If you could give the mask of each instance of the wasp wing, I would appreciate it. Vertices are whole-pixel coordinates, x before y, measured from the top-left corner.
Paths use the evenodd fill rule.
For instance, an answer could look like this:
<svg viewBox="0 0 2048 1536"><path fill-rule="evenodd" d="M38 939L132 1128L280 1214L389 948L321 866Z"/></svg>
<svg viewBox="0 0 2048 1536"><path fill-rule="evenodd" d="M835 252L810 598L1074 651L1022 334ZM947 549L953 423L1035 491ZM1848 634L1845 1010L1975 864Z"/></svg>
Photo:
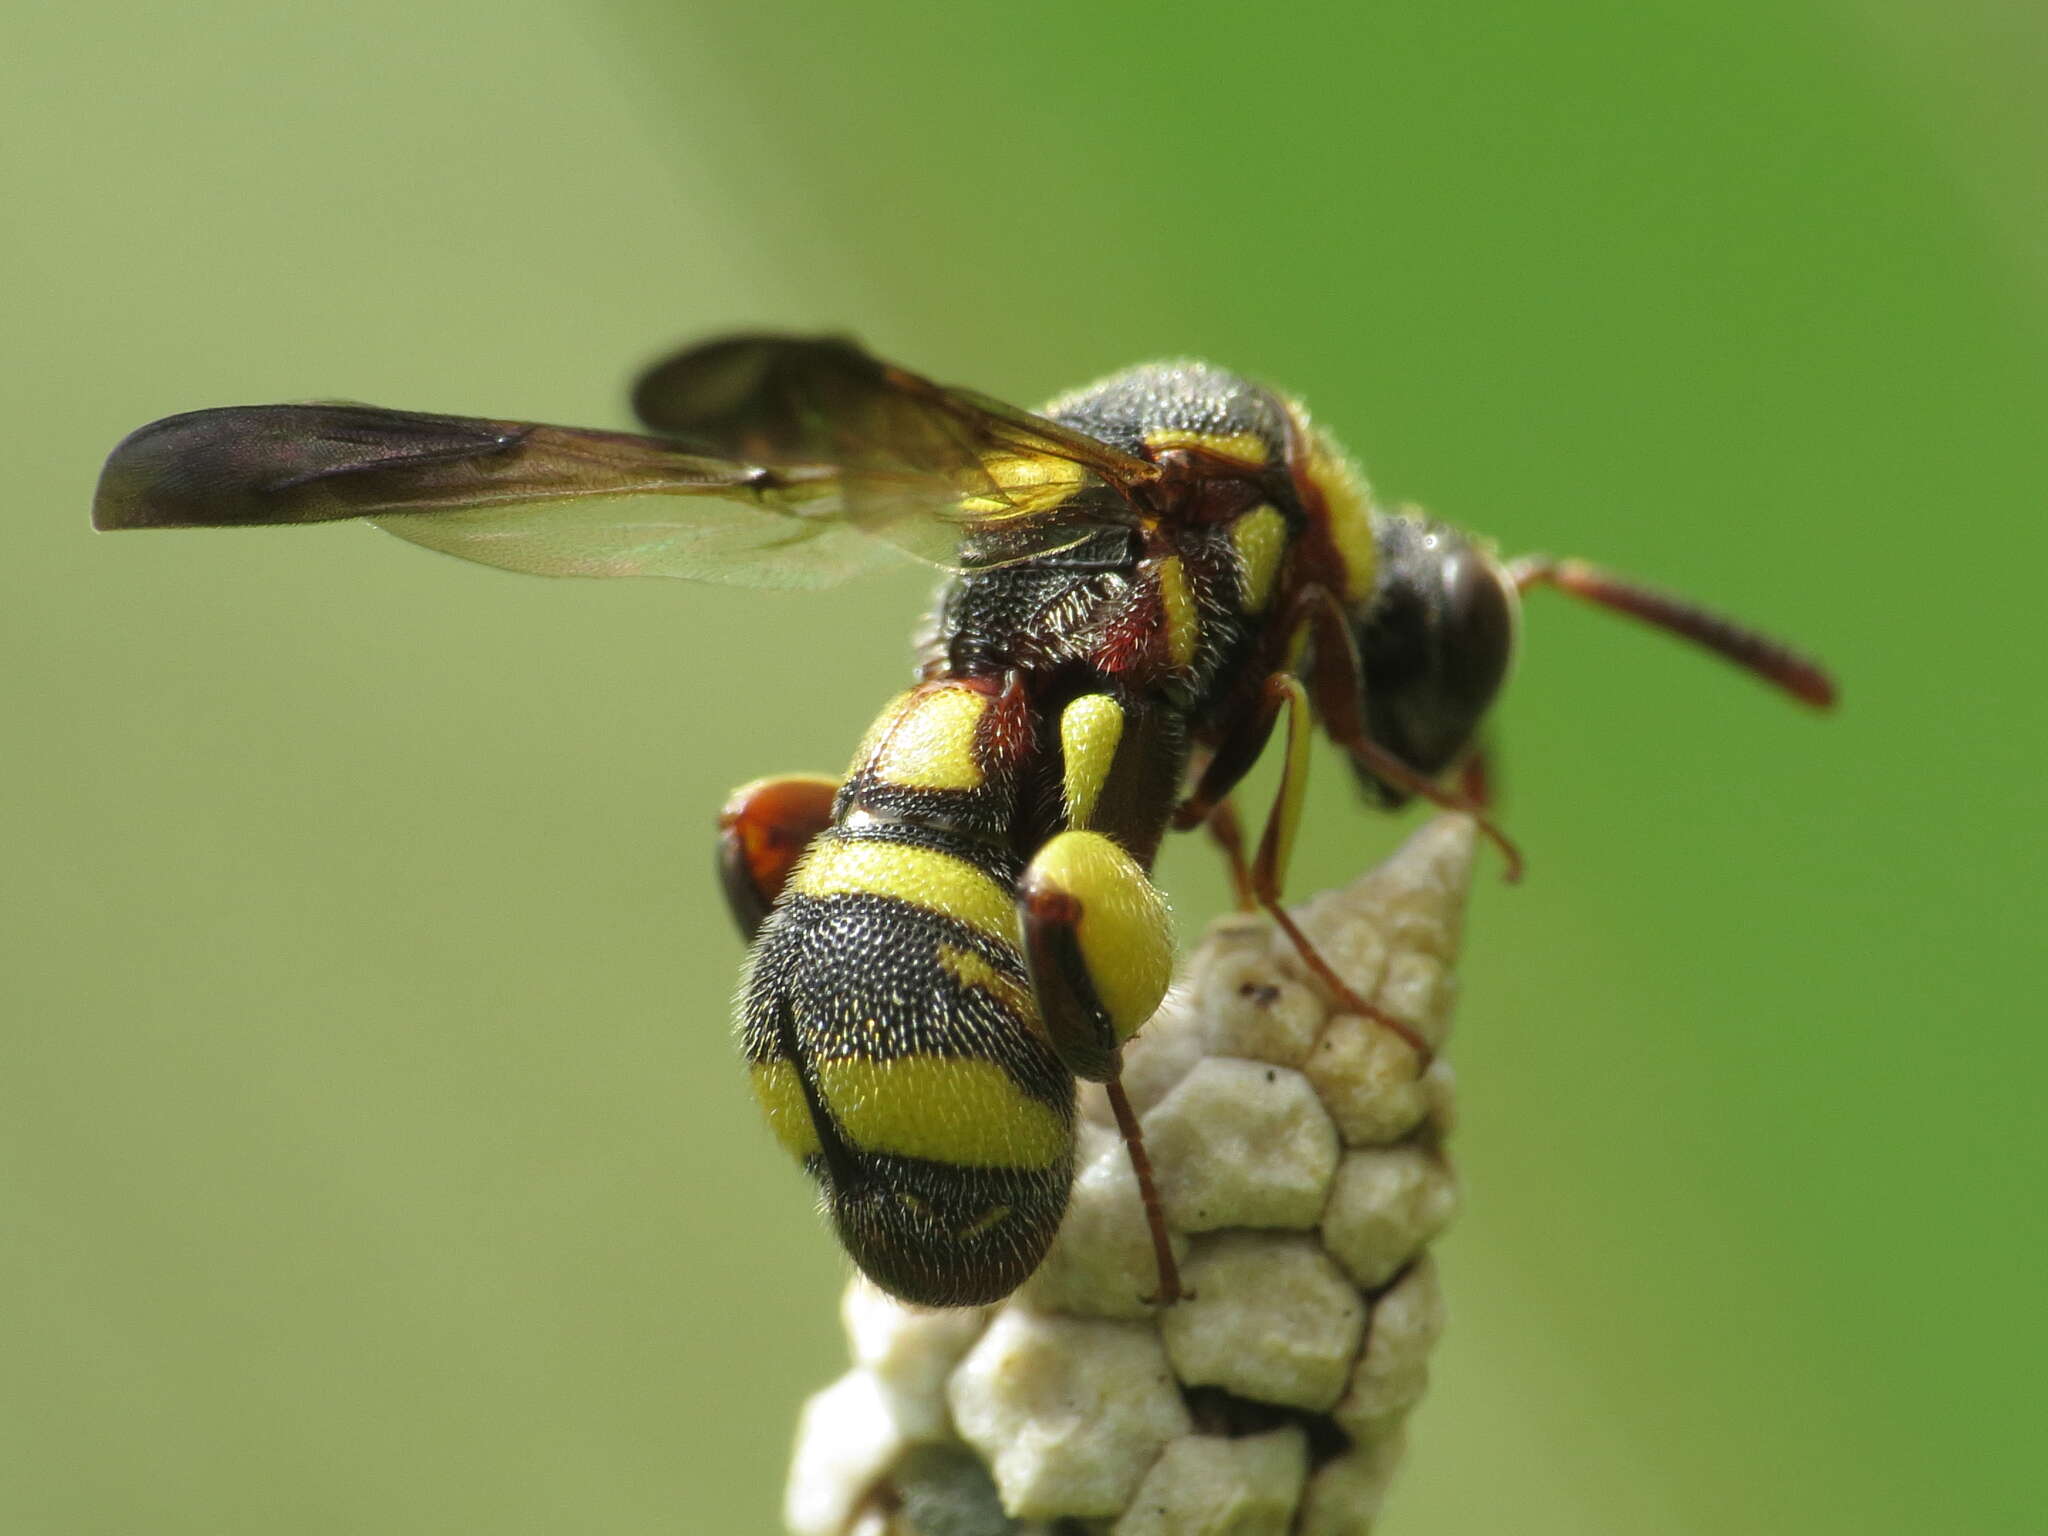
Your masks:
<svg viewBox="0 0 2048 1536"><path fill-rule="evenodd" d="M632 405L644 424L704 453L834 482L848 522L931 563L955 569L1004 564L1072 545L1103 527L1132 523L1131 490L1159 474L1154 466L1091 437L978 393L941 385L879 359L847 339L743 334L695 345L651 367L636 384Z"/></svg>
<svg viewBox="0 0 2048 1536"><path fill-rule="evenodd" d="M888 558L889 551L848 522L831 476L788 473L696 454L661 439L518 422L405 412L348 403L220 408L165 418L133 433L110 455L95 498L94 523L102 529L313 523L360 517L415 543L490 565L537 574L593 576L661 575L757 586L827 585Z"/></svg>
<svg viewBox="0 0 2048 1536"><path fill-rule="evenodd" d="M663 575L759 586L821 586L881 562L892 545L944 569L979 569L1032 558L1134 520L1129 491L1157 474L1150 464L1039 417L886 365L848 341L739 336L685 350L642 377L634 405L659 437L332 404L233 407L177 415L142 428L117 447L104 469L94 510L99 528L280 524L362 518L413 542L487 564L546 575Z"/></svg>

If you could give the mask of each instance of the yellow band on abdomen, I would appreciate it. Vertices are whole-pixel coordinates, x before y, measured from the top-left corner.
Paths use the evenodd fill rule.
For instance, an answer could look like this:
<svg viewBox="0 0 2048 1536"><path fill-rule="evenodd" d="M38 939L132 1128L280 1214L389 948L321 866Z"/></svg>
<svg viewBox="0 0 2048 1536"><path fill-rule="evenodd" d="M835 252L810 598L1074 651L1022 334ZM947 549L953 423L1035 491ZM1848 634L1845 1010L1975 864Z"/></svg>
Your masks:
<svg viewBox="0 0 2048 1536"><path fill-rule="evenodd" d="M982 786L985 776L975 753L976 732L991 703L989 695L957 684L919 688L892 705L887 727L874 742L864 767L883 782L910 789L973 790Z"/></svg>
<svg viewBox="0 0 2048 1536"><path fill-rule="evenodd" d="M789 884L792 891L812 898L859 894L889 897L956 921L997 942L1014 945L1018 942L1018 923L1012 893L992 875L965 859L925 847L875 839L851 839L830 830L816 841Z"/></svg>
<svg viewBox="0 0 2048 1536"><path fill-rule="evenodd" d="M1065 1157L1072 1132L1066 1120L1051 1106L1026 1094L1000 1065L978 1058L913 1055L880 1059L844 1058L817 1063L816 1079L833 1121L849 1142L863 1150L970 1166L1036 1168L1051 1166Z"/></svg>
<svg viewBox="0 0 2048 1536"><path fill-rule="evenodd" d="M749 1071L754 1092L776 1139L791 1156L801 1161L819 1152L821 1147L796 1068L785 1058L750 1064Z"/></svg>

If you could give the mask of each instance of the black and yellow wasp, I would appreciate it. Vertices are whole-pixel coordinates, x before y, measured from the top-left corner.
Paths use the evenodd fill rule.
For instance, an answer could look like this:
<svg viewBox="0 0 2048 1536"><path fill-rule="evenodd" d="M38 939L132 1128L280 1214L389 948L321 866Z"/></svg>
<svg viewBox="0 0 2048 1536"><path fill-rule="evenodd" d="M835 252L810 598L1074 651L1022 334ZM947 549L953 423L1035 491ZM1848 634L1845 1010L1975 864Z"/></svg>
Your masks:
<svg viewBox="0 0 2048 1536"><path fill-rule="evenodd" d="M1141 1178L1166 1302L1180 1294L1134 1118L1117 1084L1120 1047L1160 1003L1172 970L1168 911L1147 875L1166 829L1209 825L1229 853L1242 902L1271 912L1339 1003L1377 1016L1426 1056L1416 1032L1358 1000L1287 919L1278 903L1301 802L1312 719L1345 752L1366 791L1389 806L1417 796L1478 813L1475 736L1510 664L1522 590L1547 584L1677 632L1817 706L1834 695L1818 666L1726 620L1577 562L1511 561L1425 514L1376 508L1358 471L1294 401L1235 375L1194 361L1136 366L1030 413L886 365L847 340L741 335L686 349L643 374L632 400L649 436L331 404L232 407L172 416L136 431L108 459L93 514L100 529L306 523L360 517L415 543L494 566L549 575L683 577L770 586L819 586L904 549L950 573L920 641L916 684L885 706L842 779L764 779L737 792L721 817L723 877L751 949L738 1010L742 1048L774 1135L814 1176L843 1243L871 1279L915 1303L978 1304L1007 1294L1037 1267L1060 1221L1072 1178L1076 1076L1106 1082ZM1248 858L1227 800L1286 716L1283 785Z"/></svg>

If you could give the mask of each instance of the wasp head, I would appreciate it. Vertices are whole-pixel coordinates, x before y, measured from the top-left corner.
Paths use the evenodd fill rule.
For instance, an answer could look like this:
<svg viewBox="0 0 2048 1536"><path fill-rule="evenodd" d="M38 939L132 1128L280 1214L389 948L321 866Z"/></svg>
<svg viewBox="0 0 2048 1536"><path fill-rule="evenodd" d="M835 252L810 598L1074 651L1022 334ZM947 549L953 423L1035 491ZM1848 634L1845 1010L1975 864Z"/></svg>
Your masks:
<svg viewBox="0 0 2048 1536"><path fill-rule="evenodd" d="M1353 629L1363 671L1365 727L1370 739L1426 778L1434 779L1457 764L1473 747L1483 718L1506 678L1513 650L1520 602L1510 579L1492 555L1455 529L1418 512L1375 515L1376 583L1371 597L1357 612ZM1385 805L1399 805L1408 794L1360 769L1361 782Z"/></svg>

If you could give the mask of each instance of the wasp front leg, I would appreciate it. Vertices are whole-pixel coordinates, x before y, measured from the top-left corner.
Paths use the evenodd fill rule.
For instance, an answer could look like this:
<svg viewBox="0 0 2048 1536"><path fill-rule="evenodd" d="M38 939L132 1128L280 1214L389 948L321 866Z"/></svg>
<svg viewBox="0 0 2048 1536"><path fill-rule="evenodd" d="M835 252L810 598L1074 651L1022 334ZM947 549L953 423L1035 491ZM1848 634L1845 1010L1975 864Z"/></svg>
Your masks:
<svg viewBox="0 0 2048 1536"><path fill-rule="evenodd" d="M1252 884L1250 861L1246 853L1242 826L1232 801L1224 797L1199 821L1224 858L1238 911L1255 912L1260 909Z"/></svg>
<svg viewBox="0 0 2048 1536"><path fill-rule="evenodd" d="M1240 851L1231 859L1254 906L1266 912L1286 935L1303 961L1344 1009L1375 1019L1412 1047L1425 1065L1434 1053L1425 1038L1410 1024L1360 997L1332 968L1282 905L1286 877L1307 787L1311 725L1308 701L1302 682L1290 672L1277 672L1266 678L1253 705L1220 744L1190 796L1176 811L1175 826L1183 829L1225 818L1218 835L1228 851L1237 841L1236 819L1226 796L1264 750L1283 710L1287 720L1281 778L1254 856L1246 866Z"/></svg>
<svg viewBox="0 0 2048 1536"><path fill-rule="evenodd" d="M1152 1238L1161 1283L1153 1301L1169 1305L1184 1296L1137 1118L1120 1083L1121 1045L1155 1012L1172 978L1173 938L1167 905L1138 862L1116 840L1090 826L1124 744L1125 710L1106 694L1075 699L1061 714L1060 729L1066 828L1047 840L1023 871L1016 888L1025 960L1040 1020L1055 1050L1076 1076L1103 1084L1131 1157Z"/></svg>
<svg viewBox="0 0 2048 1536"><path fill-rule="evenodd" d="M720 813L717 861L721 886L742 938L751 943L813 839L829 825L839 781L820 775L789 775L754 780L732 792Z"/></svg>
<svg viewBox="0 0 2048 1536"><path fill-rule="evenodd" d="M1488 814L1487 788L1482 764L1477 782L1462 785L1459 792L1449 791L1372 739L1366 727L1363 706L1365 688L1363 664L1342 603L1326 588L1311 585L1297 595L1293 612L1299 635L1313 634L1314 652L1309 678L1325 731L1360 771L1379 783L1447 811L1471 816L1479 833L1497 846L1505 861L1504 879L1511 884L1521 880L1523 861L1518 847Z"/></svg>

